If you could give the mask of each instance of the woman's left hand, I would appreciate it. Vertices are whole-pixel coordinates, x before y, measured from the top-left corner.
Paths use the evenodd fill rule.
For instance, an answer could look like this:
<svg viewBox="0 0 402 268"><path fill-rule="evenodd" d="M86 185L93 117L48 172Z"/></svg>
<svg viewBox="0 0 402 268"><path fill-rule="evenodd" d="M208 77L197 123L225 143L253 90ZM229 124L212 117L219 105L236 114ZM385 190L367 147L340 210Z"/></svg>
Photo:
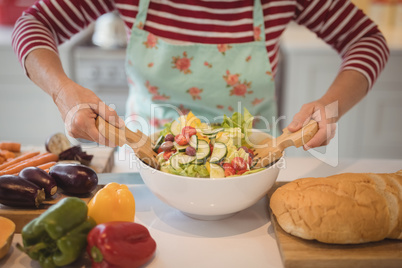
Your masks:
<svg viewBox="0 0 402 268"><path fill-rule="evenodd" d="M318 100L303 105L298 113L294 116L292 121L287 127L289 131L294 132L299 130L305 125L312 119L318 122L318 130L312 139L303 146L304 150L329 144L330 140L335 136L336 130L336 124L338 117L338 103L336 102L326 105L319 100Z"/></svg>

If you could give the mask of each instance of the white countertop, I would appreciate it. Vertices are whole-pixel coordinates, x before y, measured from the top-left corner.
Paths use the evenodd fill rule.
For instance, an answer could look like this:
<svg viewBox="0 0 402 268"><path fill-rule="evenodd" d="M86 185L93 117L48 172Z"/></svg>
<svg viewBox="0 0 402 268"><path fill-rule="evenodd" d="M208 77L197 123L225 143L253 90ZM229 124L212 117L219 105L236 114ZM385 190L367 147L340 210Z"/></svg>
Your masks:
<svg viewBox="0 0 402 268"><path fill-rule="evenodd" d="M283 268L272 225L267 212L267 202L265 197L253 206L227 219L216 221L204 221L192 219L163 203L152 194L144 184L138 183L139 177L135 170L135 163L131 161L128 153L122 151L115 155L115 180L119 182L119 177L128 172L133 172L133 183L128 185L136 200L136 214L135 221L146 226L157 243L157 250L155 256L145 267L149 268L178 267L204 268L225 267L238 268L251 267L255 268L262 267ZM327 176L338 173L349 172L376 172L381 173L394 172L402 168L402 160L388 159L340 159L338 165L333 167L314 158L286 158L285 164L279 174L278 181L288 181L303 177L316 176ZM21 243L21 237L18 233L14 238L12 249L8 256L0 262L1 267L39 267L38 263L30 260L28 256L19 252L15 247L16 242ZM68 267L90 267L89 259L83 259Z"/></svg>

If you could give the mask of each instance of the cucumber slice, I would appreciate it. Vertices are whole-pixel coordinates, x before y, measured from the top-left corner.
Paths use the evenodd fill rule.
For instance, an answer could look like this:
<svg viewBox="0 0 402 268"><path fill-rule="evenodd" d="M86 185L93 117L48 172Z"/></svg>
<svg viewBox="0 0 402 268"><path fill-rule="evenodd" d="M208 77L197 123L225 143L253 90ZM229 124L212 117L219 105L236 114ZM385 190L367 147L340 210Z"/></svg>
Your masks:
<svg viewBox="0 0 402 268"><path fill-rule="evenodd" d="M214 135L216 136L218 132L220 132L224 130L224 128L217 128L213 129L205 129L202 131L204 135L212 135L210 136Z"/></svg>
<svg viewBox="0 0 402 268"><path fill-rule="evenodd" d="M198 147L198 139L197 135L193 135L190 137L189 144L189 145L196 149L197 151Z"/></svg>
<svg viewBox="0 0 402 268"><path fill-rule="evenodd" d="M210 163L210 178L223 178L225 177L225 173L224 168L217 164Z"/></svg>
<svg viewBox="0 0 402 268"><path fill-rule="evenodd" d="M195 164L204 164L207 158L210 154L210 147L208 143L204 140L198 140L198 148L195 156L196 160L195 159Z"/></svg>
<svg viewBox="0 0 402 268"><path fill-rule="evenodd" d="M184 153L177 153L171 157L170 162L171 166L176 170L180 170L181 169L181 165L185 165L190 164L195 161L195 156L190 156Z"/></svg>
<svg viewBox="0 0 402 268"><path fill-rule="evenodd" d="M219 142L215 142L213 149L213 150L210 161L212 163L217 163L221 161L226 156L228 149L227 151L227 146L223 143Z"/></svg>
<svg viewBox="0 0 402 268"><path fill-rule="evenodd" d="M182 146L178 144L175 142L173 142L175 149L176 147L177 152L185 152L185 151L188 146L189 145L184 145Z"/></svg>
<svg viewBox="0 0 402 268"><path fill-rule="evenodd" d="M156 142L154 148L152 149L156 152L158 152L158 150L163 142L164 142L165 137L162 135L161 135Z"/></svg>

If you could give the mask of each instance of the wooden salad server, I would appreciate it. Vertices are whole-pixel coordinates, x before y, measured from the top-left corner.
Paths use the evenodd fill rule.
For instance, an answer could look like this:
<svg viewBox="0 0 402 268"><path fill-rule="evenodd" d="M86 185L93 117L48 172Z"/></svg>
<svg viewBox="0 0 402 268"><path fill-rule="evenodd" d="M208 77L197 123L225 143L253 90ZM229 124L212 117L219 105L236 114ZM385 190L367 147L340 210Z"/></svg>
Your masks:
<svg viewBox="0 0 402 268"><path fill-rule="evenodd" d="M253 168L261 168L266 167L275 162L282 157L284 149L291 146L300 147L307 143L317 133L318 129L318 124L315 120L311 120L299 130L295 132L291 132L286 128L283 129L283 133L279 137L275 139L269 138L265 139L254 147L254 159L257 163L255 164Z"/></svg>
<svg viewBox="0 0 402 268"><path fill-rule="evenodd" d="M125 144L129 145L133 150L137 157L145 163L152 167L156 169L158 168L158 162L156 158L157 153L153 151L150 138L144 134L140 131L134 132L130 130L125 126L121 128L118 128L112 125L105 121L102 117L98 116L96 119L96 126L98 130L103 136L109 140L114 142L117 146L122 146Z"/></svg>

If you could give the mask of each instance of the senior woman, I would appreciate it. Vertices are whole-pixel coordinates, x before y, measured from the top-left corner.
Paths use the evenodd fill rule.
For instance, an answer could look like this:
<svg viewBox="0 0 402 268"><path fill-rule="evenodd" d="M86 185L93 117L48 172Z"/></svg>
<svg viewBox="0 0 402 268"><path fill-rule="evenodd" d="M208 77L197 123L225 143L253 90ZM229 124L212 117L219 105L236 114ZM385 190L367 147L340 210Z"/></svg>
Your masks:
<svg viewBox="0 0 402 268"><path fill-rule="evenodd" d="M103 143L95 126L95 119L98 115L119 127L125 125L114 110L102 105L102 101L90 90L76 83L65 74L57 53L57 47L107 12L117 11L125 24L128 35L126 70L130 89L127 105L127 121L165 122L174 118L178 111L191 111L209 120L219 115L232 113L239 105L247 108L252 114L266 122L277 115L274 81L278 63L279 39L289 23L293 21L308 28L337 51L343 61L338 74L328 89L323 89L322 97L302 106L287 129L295 131L311 118L319 120L319 132L307 143L306 148L326 145L335 133L334 123L365 96L386 64L389 53L385 39L374 23L360 10L350 2L345 0L330 1L326 0L226 0L220 1L198 0L39 0L20 17L13 32L13 47L28 77L52 97L60 112L70 136ZM336 117L326 115L326 108L335 103Z"/></svg>

